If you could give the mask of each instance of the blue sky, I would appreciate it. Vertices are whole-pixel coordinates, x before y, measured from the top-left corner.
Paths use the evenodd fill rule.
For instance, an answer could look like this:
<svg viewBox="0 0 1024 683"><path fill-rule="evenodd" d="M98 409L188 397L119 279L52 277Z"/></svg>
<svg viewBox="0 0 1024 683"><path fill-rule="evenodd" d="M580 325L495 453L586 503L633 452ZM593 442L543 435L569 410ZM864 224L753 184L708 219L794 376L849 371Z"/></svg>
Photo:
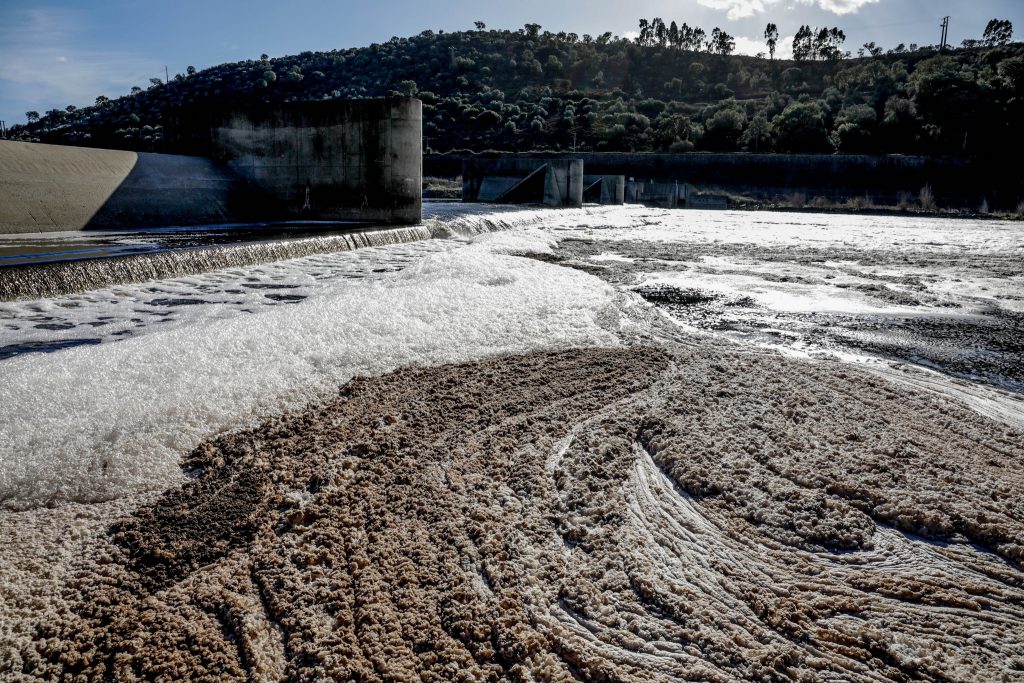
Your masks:
<svg viewBox="0 0 1024 683"><path fill-rule="evenodd" d="M263 52L272 56L365 45L430 29L460 30L481 19L492 28L516 28L533 21L550 30L597 34L607 31L623 36L635 31L638 17L656 17L711 28L718 25L737 37L738 51L752 54L764 49L760 39L766 21L778 23L783 44L801 24L840 26L848 33L847 50L871 40L887 48L899 43L937 43L941 17L951 15L951 43L957 44L966 37L980 37L987 20L995 17L1013 20L1016 40L1024 38L1024 0L695 0L634 0L630 2L595 0L522 0L500 3L459 0L245 0L174 0L165 4L148 0L0 0L0 118L10 124L25 122L24 111L90 105L97 95L119 96L135 85L146 87L151 77L162 77L166 65L172 76L192 64L200 69L220 63L258 57Z"/></svg>

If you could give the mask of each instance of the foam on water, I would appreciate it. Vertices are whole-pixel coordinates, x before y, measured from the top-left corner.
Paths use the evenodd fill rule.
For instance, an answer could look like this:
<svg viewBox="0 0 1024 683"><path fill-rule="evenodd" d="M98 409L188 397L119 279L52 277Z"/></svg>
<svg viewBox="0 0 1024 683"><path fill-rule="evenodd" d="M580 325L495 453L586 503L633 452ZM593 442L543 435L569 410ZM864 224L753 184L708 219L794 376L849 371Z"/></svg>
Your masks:
<svg viewBox="0 0 1024 683"><path fill-rule="evenodd" d="M962 335L930 354L966 377L974 366L962 360L1006 311L1019 311L1024 302L1019 256L1024 252L1024 235L1017 225L978 221L662 210L631 206L559 211L454 205L431 206L414 242L398 239L344 252L306 255L309 241L288 241L273 248L291 258L41 299L0 303L0 503L19 508L68 500L95 501L164 487L180 478L178 459L205 437L323 397L352 375L381 373L410 363L439 364L528 350L614 344L633 322L623 317L623 293L641 284L663 283L717 293L729 319L759 323L713 333L680 327L703 344L720 337L805 355L821 348L814 316L827 309L847 320L872 322L872 329L848 326L826 348L843 359L853 349L926 349L946 327L922 337L907 320L928 316ZM584 260L607 272L606 282L582 272L512 256L526 251L550 253L554 259ZM981 373L996 385L1006 378L1008 360ZM999 393L991 393L987 414L1004 414ZM732 300L750 295L756 302L732 307ZM901 324L896 336L883 328L888 320ZM887 346L861 336L885 334Z"/></svg>
<svg viewBox="0 0 1024 683"><path fill-rule="evenodd" d="M28 354L3 361L4 382L0 386L0 501L13 508L67 501L95 501L168 486L181 478L177 464L181 455L211 434L324 397L353 375L382 373L408 364L440 364L537 349L616 344L617 311L612 288L583 273L506 255L499 252L544 247L535 237L518 240L510 235L499 238L424 256L402 270L370 279L323 280L313 295L295 305L267 308L255 314L206 319L112 343L66 349L56 354ZM245 268L232 271L244 281ZM189 317L189 307L182 307L180 316Z"/></svg>

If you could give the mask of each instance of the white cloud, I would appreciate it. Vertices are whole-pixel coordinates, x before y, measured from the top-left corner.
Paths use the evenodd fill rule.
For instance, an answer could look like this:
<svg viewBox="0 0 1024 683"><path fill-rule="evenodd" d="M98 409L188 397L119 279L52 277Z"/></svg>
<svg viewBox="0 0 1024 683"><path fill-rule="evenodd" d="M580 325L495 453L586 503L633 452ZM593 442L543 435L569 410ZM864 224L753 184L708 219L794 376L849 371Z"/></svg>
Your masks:
<svg viewBox="0 0 1024 683"><path fill-rule="evenodd" d="M769 7L779 4L785 0L697 0L700 5L713 9L727 12L727 19L734 20L745 18L764 13ZM797 3L804 5L816 5L823 10L842 15L856 12L864 5L878 2L880 0L796 0Z"/></svg>
<svg viewBox="0 0 1024 683"><path fill-rule="evenodd" d="M744 36L735 36L736 47L735 52L737 54L753 56L763 52L767 57L768 51L766 43L762 38L751 38ZM780 36L776 46L775 59L791 59L792 55L792 44L794 36L791 35L787 36Z"/></svg>
<svg viewBox="0 0 1024 683"><path fill-rule="evenodd" d="M880 0L817 0L817 4L823 9L840 15L852 13L856 13L863 5L876 3ZM806 4L809 4L815 0L800 0Z"/></svg>
<svg viewBox="0 0 1024 683"><path fill-rule="evenodd" d="M1 118L8 118L8 124L23 119L25 110L43 111L54 108L62 108L68 104L90 105L99 94L115 97L127 93L132 85L147 85L149 77L163 71L162 66L154 60L118 52L81 48L76 40L80 24L73 15L63 12L38 9L25 9L0 13L0 86Z"/></svg>
<svg viewBox="0 0 1024 683"><path fill-rule="evenodd" d="M727 16L730 20L734 20L749 17L764 12L765 5L763 0L698 0L699 4L709 8L727 12ZM774 0L766 0L770 3Z"/></svg>

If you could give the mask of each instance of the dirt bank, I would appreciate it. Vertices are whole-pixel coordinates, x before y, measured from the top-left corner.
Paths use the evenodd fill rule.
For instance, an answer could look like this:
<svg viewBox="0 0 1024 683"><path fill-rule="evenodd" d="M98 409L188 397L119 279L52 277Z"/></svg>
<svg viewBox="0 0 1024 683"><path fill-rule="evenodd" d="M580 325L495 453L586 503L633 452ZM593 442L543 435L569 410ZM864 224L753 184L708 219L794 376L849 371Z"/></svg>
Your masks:
<svg viewBox="0 0 1024 683"><path fill-rule="evenodd" d="M1010 679L1024 675L1024 456L1024 436L959 407L836 364L799 362L770 356L636 348L539 353L354 380L323 405L205 443L183 463L190 481L101 530L69 560L63 593L40 597L11 642L8 674L49 681L83 674L87 679L293 680L792 680ZM18 602L18 586L7 586L7 601Z"/></svg>

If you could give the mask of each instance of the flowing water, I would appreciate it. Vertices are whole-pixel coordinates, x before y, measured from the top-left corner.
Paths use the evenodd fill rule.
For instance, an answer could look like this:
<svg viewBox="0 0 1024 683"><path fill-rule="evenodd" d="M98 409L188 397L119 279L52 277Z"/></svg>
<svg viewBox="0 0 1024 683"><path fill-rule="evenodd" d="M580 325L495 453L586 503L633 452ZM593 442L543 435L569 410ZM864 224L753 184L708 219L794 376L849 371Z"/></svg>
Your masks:
<svg viewBox="0 0 1024 683"><path fill-rule="evenodd" d="M266 241L265 228L198 236L177 231L9 238L34 265L0 269L0 282L11 289L40 269L73 293L0 302L0 369L4 370L0 500L104 499L119 489L173 480L178 456L202 437L313 398L355 373L380 371L412 362L470 359L505 349L551 349L569 343L604 343L623 332L616 321L645 306L662 314L692 340L773 348L792 355L866 361L892 373L892 362L939 371L945 391L958 391L998 414L1016 414L1024 387L1024 230L1010 222L663 210L629 207L558 211L429 204L423 226L311 236L304 233ZM145 245L146 253L130 257L67 259L84 242L114 246ZM491 320L509 323L475 345L456 335L464 325L480 338ZM192 274L151 280L149 274L179 269ZM585 317L587 324L556 326L565 317ZM920 384L931 374L900 374ZM92 282L111 282L103 288L83 289Z"/></svg>
<svg viewBox="0 0 1024 683"><path fill-rule="evenodd" d="M0 415L0 670L56 679L67 674L224 679L397 678L554 680L1013 679L1024 673L1024 507L1023 229L1011 222L661 210L633 206L523 210L428 204L424 225L390 231L268 235L123 234L11 239L32 264L0 270Z"/></svg>

